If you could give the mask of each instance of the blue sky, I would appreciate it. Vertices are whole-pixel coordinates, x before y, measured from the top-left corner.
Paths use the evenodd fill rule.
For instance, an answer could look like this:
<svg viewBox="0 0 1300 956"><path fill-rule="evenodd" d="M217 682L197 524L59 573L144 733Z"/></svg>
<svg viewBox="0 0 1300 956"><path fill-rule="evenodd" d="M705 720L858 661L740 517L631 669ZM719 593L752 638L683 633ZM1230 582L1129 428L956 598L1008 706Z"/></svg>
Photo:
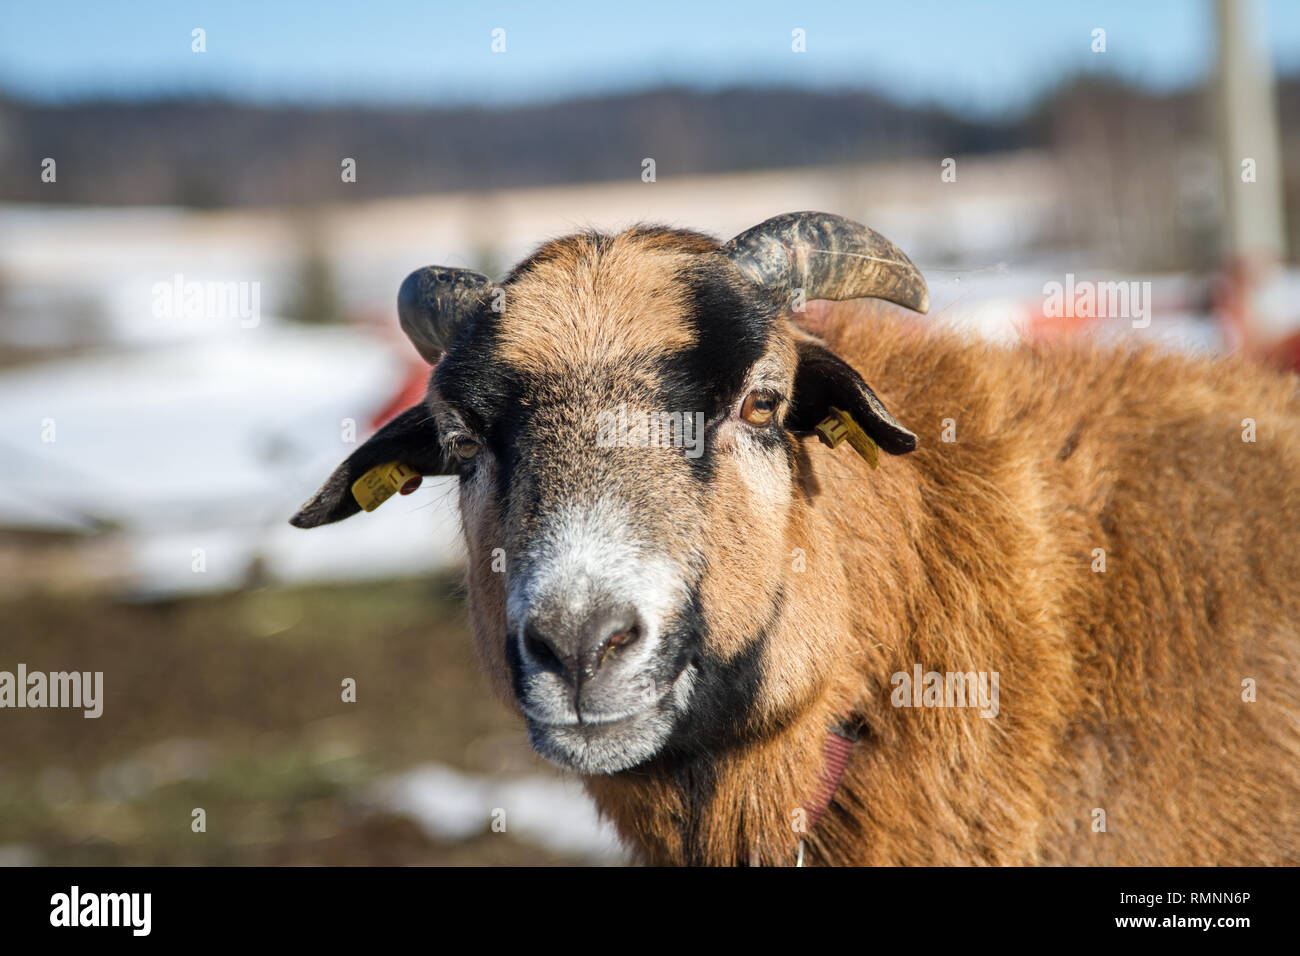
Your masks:
<svg viewBox="0 0 1300 956"><path fill-rule="evenodd" d="M709 89L738 84L785 84L815 88L867 87L909 102L941 102L960 110L994 113L1023 106L1048 86L1078 72L1111 72L1162 90L1203 79L1213 60L1214 40L1211 0L987 0L804 2L678 0L462 3L385 0L350 2L138 0L134 1L0 0L0 91L48 100L164 94L213 94L262 102L504 103L534 101L673 83ZM1300 72L1300 0L1257 0L1261 30L1279 70ZM1090 52L1091 32L1096 26L1107 30L1107 53ZM191 53L190 30L205 28L208 53ZM806 30L807 53L791 53L791 30ZM506 54L491 53L491 30L506 30Z"/></svg>

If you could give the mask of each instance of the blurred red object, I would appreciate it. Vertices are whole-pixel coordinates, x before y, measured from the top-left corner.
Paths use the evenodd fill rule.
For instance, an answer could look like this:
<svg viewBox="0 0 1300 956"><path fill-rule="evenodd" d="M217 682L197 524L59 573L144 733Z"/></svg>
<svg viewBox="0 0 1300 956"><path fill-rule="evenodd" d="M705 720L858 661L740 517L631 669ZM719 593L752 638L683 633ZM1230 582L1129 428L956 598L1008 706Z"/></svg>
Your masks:
<svg viewBox="0 0 1300 956"><path fill-rule="evenodd" d="M1262 360L1273 366L1293 371L1300 372L1300 330L1280 340L1261 349L1259 356Z"/></svg>
<svg viewBox="0 0 1300 956"><path fill-rule="evenodd" d="M1258 306L1254 299L1260 288L1276 278L1276 268L1272 263L1255 261L1239 256L1227 265L1212 287L1212 307L1230 347L1241 351L1259 361L1279 369L1300 372L1300 331L1288 332L1280 338L1263 338L1254 319Z"/></svg>
<svg viewBox="0 0 1300 956"><path fill-rule="evenodd" d="M378 429L404 410L421 401L425 395L431 370L427 364L417 359L413 359L408 362L406 374L399 388L390 400L372 417L371 424L372 429Z"/></svg>
<svg viewBox="0 0 1300 956"><path fill-rule="evenodd" d="M1026 307L1023 328L1029 337L1038 340L1049 340L1071 336L1097 324L1099 317L1085 310L1076 310L1073 304L1067 301L1062 315L1056 316L1046 315L1042 301L1037 301Z"/></svg>

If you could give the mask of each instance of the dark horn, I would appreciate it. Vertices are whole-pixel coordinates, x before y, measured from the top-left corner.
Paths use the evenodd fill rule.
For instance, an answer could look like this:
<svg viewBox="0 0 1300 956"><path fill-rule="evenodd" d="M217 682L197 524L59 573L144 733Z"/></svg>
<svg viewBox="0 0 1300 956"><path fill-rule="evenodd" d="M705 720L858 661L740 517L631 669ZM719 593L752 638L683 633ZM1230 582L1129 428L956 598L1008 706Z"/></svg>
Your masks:
<svg viewBox="0 0 1300 956"><path fill-rule="evenodd" d="M819 299L841 300L866 297L881 298L924 314L929 308L928 291L921 273L902 251L869 227L833 214L807 211L778 215L736 236L723 247L737 268L750 281L783 297L802 288L806 300Z"/></svg>
<svg viewBox="0 0 1300 956"><path fill-rule="evenodd" d="M437 363L463 323L481 308L492 282L486 275L470 270L442 267L424 267L410 274L401 285L398 295L398 310L401 327L422 357L432 364Z"/></svg>

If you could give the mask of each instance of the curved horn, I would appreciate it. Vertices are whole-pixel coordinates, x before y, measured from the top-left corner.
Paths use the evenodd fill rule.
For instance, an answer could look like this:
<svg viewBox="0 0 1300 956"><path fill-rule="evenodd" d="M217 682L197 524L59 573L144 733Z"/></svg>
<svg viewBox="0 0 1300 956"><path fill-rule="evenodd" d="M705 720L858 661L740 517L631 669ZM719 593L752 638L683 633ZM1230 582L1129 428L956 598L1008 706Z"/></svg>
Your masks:
<svg viewBox="0 0 1300 956"><path fill-rule="evenodd" d="M737 235L723 247L727 255L746 278L760 286L782 294L803 288L806 299L840 300L864 297L881 298L924 314L930 306L924 277L904 253L872 229L834 214L806 211L778 215Z"/></svg>
<svg viewBox="0 0 1300 956"><path fill-rule="evenodd" d="M436 364L462 324L482 306L485 293L493 284L486 275L471 270L431 266L416 270L404 280L399 290L397 303L401 327L422 357L432 364Z"/></svg>

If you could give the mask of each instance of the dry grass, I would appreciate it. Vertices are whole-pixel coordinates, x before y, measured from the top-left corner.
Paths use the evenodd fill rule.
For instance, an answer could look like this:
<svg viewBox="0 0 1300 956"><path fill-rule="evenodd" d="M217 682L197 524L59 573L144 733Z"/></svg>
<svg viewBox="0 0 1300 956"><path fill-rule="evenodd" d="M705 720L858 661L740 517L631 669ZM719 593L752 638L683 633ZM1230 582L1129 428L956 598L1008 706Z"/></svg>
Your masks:
<svg viewBox="0 0 1300 956"><path fill-rule="evenodd" d="M468 771L550 772L528 750L520 727L488 693L473 659L464 608L449 581L353 585L289 590L265 589L163 604L122 604L103 598L26 597L0 604L3 633L0 669L104 671L104 716L88 721L78 710L0 710L0 847L21 847L20 856L51 864L534 864L565 862L503 834L485 833L452 845L432 840L409 821L377 812L360 797L375 778L432 759ZM357 703L341 702L340 683L347 676L357 680ZM191 809L207 811L207 833L191 833Z"/></svg>

